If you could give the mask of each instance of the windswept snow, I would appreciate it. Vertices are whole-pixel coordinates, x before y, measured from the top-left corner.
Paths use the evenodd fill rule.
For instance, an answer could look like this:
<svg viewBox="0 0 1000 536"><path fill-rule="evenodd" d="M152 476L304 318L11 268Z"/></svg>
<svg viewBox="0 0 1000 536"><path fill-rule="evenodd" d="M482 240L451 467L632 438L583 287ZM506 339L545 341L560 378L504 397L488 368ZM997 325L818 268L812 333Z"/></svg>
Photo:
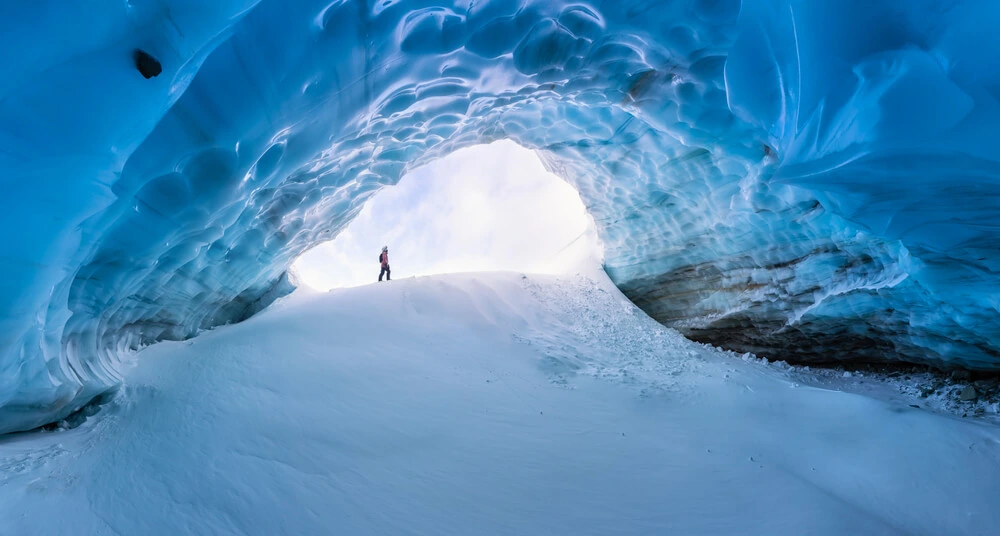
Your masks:
<svg viewBox="0 0 1000 536"><path fill-rule="evenodd" d="M994 534L1000 519L995 503L1000 494L1000 429L992 425L911 408L903 402L799 385L783 370L692 343L638 311L607 279L492 273L429 277L316 294L299 292L244 323L217 329L187 342L162 343L141 351L116 397L79 427L64 431L7 436L0 447L0 534L554 534Z"/></svg>

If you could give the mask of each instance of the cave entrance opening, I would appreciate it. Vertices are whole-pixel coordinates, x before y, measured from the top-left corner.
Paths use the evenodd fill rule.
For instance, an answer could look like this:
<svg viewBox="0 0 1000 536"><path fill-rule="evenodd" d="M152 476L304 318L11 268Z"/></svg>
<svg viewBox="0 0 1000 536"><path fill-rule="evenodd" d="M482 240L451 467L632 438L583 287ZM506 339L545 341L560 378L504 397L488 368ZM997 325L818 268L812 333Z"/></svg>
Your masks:
<svg viewBox="0 0 1000 536"><path fill-rule="evenodd" d="M600 268L603 252L592 221L576 189L546 169L537 154L509 140L464 148L406 173L397 185L382 190L370 200L352 222L334 240L320 244L298 257L293 268L300 284L320 290L376 283L379 273L378 255L383 245L388 246L393 279L444 273L488 271L509 271L556 274L587 272Z"/></svg>

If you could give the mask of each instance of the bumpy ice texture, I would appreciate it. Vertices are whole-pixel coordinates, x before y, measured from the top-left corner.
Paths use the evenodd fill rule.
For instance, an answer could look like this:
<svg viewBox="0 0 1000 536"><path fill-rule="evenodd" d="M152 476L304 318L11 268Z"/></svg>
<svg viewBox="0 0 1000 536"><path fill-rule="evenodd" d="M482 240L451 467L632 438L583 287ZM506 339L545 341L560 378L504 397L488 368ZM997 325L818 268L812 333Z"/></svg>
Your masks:
<svg viewBox="0 0 1000 536"><path fill-rule="evenodd" d="M903 360L984 369L1000 369L1000 240L999 64L995 63L1000 7L984 0L618 0L294 0L100 0L77 6L51 0L0 6L0 174L5 190L0 220L5 236L0 263L0 432L24 429L61 417L119 381L119 353L154 341L189 337L202 329L247 317L290 288L284 270L304 249L335 236L380 188L394 184L409 169L461 147L506 138L538 151L549 167L580 190L606 247L606 271L626 294L653 317L699 340L783 358ZM162 73L148 80L134 67L137 48L161 63Z"/></svg>

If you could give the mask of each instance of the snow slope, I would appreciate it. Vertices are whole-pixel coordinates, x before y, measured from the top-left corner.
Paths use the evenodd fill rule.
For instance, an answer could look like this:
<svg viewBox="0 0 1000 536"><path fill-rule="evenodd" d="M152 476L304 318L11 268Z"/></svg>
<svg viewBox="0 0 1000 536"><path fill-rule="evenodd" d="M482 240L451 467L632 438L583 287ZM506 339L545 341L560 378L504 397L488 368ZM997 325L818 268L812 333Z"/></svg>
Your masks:
<svg viewBox="0 0 1000 536"><path fill-rule="evenodd" d="M429 277L316 294L299 291L246 322L214 330L189 341L160 343L140 352L120 391L95 415L73 430L5 436L0 443L0 534L541 534L994 534L1000 518L995 502L1000 492L1000 428L849 393L799 386L781 371L688 341L639 311L605 278L561 278L495 273Z"/></svg>

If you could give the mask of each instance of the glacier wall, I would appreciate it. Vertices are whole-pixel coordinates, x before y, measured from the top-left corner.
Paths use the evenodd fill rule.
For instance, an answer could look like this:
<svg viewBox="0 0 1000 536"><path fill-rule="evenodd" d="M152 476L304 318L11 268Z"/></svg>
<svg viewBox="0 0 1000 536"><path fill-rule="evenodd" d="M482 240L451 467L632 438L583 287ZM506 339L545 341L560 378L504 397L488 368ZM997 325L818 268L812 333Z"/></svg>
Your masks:
<svg viewBox="0 0 1000 536"><path fill-rule="evenodd" d="M624 292L653 317L701 341L775 357L804 360L895 360L993 370L1000 368L1000 242L996 235L1000 217L1000 67L990 56L999 44L1000 7L986 0L617 0L215 0L96 0L81 6L44 0L0 5L0 178L6 192L0 217L5 246L0 259L0 432L30 428L61 417L118 382L122 351L159 340L188 338L202 329L245 318L291 288L284 271L308 247L334 237L379 189L394 184L407 170L464 146L507 138L538 151L550 168L579 189L606 246L606 270ZM133 63L137 48L160 60L163 73L146 80Z"/></svg>

